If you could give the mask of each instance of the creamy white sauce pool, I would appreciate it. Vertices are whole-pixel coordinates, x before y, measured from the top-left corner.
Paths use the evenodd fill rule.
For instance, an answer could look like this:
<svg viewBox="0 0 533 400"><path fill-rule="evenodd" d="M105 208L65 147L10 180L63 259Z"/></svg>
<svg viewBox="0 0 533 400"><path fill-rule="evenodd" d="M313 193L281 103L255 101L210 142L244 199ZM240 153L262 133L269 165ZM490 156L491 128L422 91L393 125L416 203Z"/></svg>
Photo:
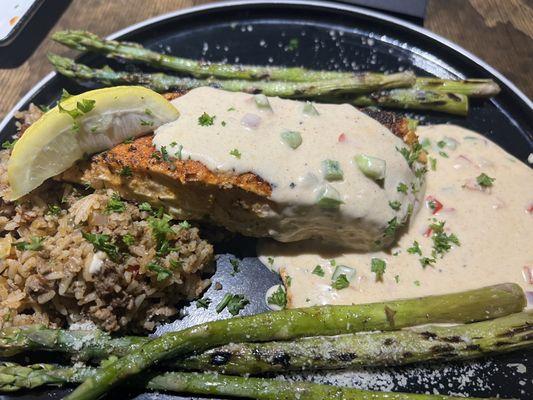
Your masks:
<svg viewBox="0 0 533 400"><path fill-rule="evenodd" d="M416 208L415 197L410 188L405 194L397 190L399 183L405 184L409 188L422 186L397 149L405 147L404 143L381 124L349 105L313 104L277 98L260 98L249 94L228 92L208 87L195 89L172 101L181 114L178 120L156 129L154 145L175 157L200 161L212 171L238 173L253 172L271 184L273 206L263 211L263 224L269 236L284 242L315 238L361 250L379 248L391 242L395 235L385 234L391 220L400 223L408 218L409 208ZM384 179L376 179L364 174L354 159L358 154L378 158L384 168ZM336 162L342 171L342 177L334 180L325 176L325 160ZM326 209L320 201L322 197L337 199L340 203L336 209ZM389 202L399 202L399 207L392 209Z"/></svg>
<svg viewBox="0 0 533 400"><path fill-rule="evenodd" d="M291 307L300 307L315 304L345 304L369 302L460 291L505 282L517 282L527 291L533 291L533 170L477 133L452 125L420 126L417 131L421 142L430 143L428 150L430 157L436 160L435 172L430 167L426 177L425 199L431 196L441 204L433 202L433 210L426 201L412 221L411 226L390 250L366 253L340 253L331 251L317 243L303 243L283 244L265 240L258 248L264 265L281 270L286 284L290 281L288 292ZM410 254L406 251L417 241L424 256L431 257L433 241L426 231L434 219L445 222L445 233L454 233L460 242L460 246L455 245L431 266L422 267L419 254ZM337 265L342 264L355 268L356 274L348 287L340 290L332 289L331 278L334 268L330 261ZM386 268L381 281L376 281L376 274L370 271L372 257L386 261ZM495 179L491 187L481 188L476 179L482 173ZM324 271L324 277L312 273L318 264ZM444 139L452 146L441 144L442 148L436 143Z"/></svg>

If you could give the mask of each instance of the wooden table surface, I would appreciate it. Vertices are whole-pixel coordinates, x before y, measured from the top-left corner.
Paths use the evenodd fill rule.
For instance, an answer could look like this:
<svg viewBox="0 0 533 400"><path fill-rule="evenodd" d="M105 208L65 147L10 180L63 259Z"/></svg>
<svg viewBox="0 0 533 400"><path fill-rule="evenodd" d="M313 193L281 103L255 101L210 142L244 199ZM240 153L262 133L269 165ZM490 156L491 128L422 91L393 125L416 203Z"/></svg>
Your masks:
<svg viewBox="0 0 533 400"><path fill-rule="evenodd" d="M533 97L533 0L429 0L424 27L457 43L483 59L505 75L530 97ZM56 23L47 25L45 20L35 22L39 14L29 23L37 23L40 31L32 36L18 41L39 41L35 51L24 43L18 49L15 55L6 56L4 50L0 48L0 85L2 92L0 99L0 120L28 90L52 69L44 56L49 50L62 55L74 56L76 53L52 42L49 37L52 32L63 29L85 29L102 35L106 35L132 24L165 12L211 2L207 0L159 0L155 1L137 0L72 0L55 0L54 9L44 10L51 15L43 17ZM30 57L23 62L18 62L17 56L22 57L25 51L33 51ZM51 7L45 4L41 7Z"/></svg>

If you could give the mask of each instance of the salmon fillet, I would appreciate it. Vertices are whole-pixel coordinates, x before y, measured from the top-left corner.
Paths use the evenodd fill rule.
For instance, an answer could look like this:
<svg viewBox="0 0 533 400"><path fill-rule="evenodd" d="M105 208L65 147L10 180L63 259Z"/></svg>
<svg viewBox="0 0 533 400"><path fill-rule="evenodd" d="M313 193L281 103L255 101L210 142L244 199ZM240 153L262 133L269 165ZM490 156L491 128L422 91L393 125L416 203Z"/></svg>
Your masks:
<svg viewBox="0 0 533 400"><path fill-rule="evenodd" d="M132 143L124 143L79 163L61 175L57 179L74 183L89 184L94 188L111 188L127 199L142 202L146 201L155 206L163 206L178 219L201 220L208 221L223 226L229 230L253 237L268 237L275 227L274 217L278 212L278 205L268 199L273 189L270 184L254 173L234 174L211 171L199 161L174 159L166 162L152 144L153 135L136 138ZM366 111L370 116L379 121L407 143L411 144L417 141L417 137L410 128L408 120L393 113L381 111Z"/></svg>

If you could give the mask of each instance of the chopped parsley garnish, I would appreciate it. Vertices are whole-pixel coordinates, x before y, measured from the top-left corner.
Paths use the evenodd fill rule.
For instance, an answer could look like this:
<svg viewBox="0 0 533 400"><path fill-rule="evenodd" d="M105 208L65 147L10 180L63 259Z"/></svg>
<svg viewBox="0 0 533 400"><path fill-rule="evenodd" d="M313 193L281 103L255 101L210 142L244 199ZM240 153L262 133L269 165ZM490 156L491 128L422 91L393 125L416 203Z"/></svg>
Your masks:
<svg viewBox="0 0 533 400"><path fill-rule="evenodd" d="M231 107L227 109L228 112L232 111L236 111L235 107Z"/></svg>
<svg viewBox="0 0 533 400"><path fill-rule="evenodd" d="M385 236L394 236L399 226L398 222L397 217L395 217L388 221L387 226L385 230Z"/></svg>
<svg viewBox="0 0 533 400"><path fill-rule="evenodd" d="M402 203L398 201L389 201L389 205L392 209L396 211L400 210Z"/></svg>
<svg viewBox="0 0 533 400"><path fill-rule="evenodd" d="M61 103L66 99L72 96L64 89L60 100L58 103L58 108L60 113L65 113L69 115L74 121L72 125L72 129L75 133L79 132L80 126L76 119L93 110L95 106L95 100L87 99L82 99L76 103L76 109L68 110L63 107Z"/></svg>
<svg viewBox="0 0 533 400"><path fill-rule="evenodd" d="M400 277L399 275L395 275L394 278L396 283L399 283Z"/></svg>
<svg viewBox="0 0 533 400"><path fill-rule="evenodd" d="M125 211L126 207L125 203L122 201L118 194L114 193L111 197L108 202L106 208L106 212L109 213L118 212L116 213L121 213Z"/></svg>
<svg viewBox="0 0 533 400"><path fill-rule="evenodd" d="M226 307L231 315L235 316L239 314L240 310L244 309L244 307L250 302L242 295L227 293L226 294L221 301L216 307L216 312L221 313Z"/></svg>
<svg viewBox="0 0 533 400"><path fill-rule="evenodd" d="M418 241L414 240L413 245L407 249L407 252L410 254L417 254L421 256L422 256L422 251L418 242Z"/></svg>
<svg viewBox="0 0 533 400"><path fill-rule="evenodd" d="M178 225L180 229L189 229L191 228L191 224L186 220L183 221L178 224Z"/></svg>
<svg viewBox="0 0 533 400"><path fill-rule="evenodd" d="M441 140L437 142L437 146L440 148L442 148L446 147L446 142L443 140Z"/></svg>
<svg viewBox="0 0 533 400"><path fill-rule="evenodd" d="M170 253L173 249L170 245L167 235L175 233L170 226L171 216L167 214L163 214L161 217L149 217L148 223L152 230L152 234L156 241L156 254L161 257L166 255Z"/></svg>
<svg viewBox="0 0 533 400"><path fill-rule="evenodd" d="M224 121L221 122L222 127L225 127L226 126L226 122Z"/></svg>
<svg viewBox="0 0 533 400"><path fill-rule="evenodd" d="M159 161L161 158L161 157L158 152L154 152L151 154L151 158L153 158Z"/></svg>
<svg viewBox="0 0 533 400"><path fill-rule="evenodd" d="M233 276L240 271L239 268L239 260L234 258L233 258L231 259L230 260L230 264L232 265L233 271L231 274Z"/></svg>
<svg viewBox="0 0 533 400"><path fill-rule="evenodd" d="M340 290L349 287L349 282L345 274L340 274L335 281L332 282L331 286L335 289Z"/></svg>
<svg viewBox="0 0 533 400"><path fill-rule="evenodd" d="M87 99L83 99L79 102L77 102L77 109L80 111L85 114L88 113L94 109L96 101L95 100Z"/></svg>
<svg viewBox="0 0 533 400"><path fill-rule="evenodd" d="M439 151L439 155L440 155L445 158L449 158L448 154L447 153L443 151Z"/></svg>
<svg viewBox="0 0 533 400"><path fill-rule="evenodd" d="M177 146L177 142L174 141L170 143L169 146L173 148Z"/></svg>
<svg viewBox="0 0 533 400"><path fill-rule="evenodd" d="M268 257L267 259L268 263L272 266L274 262L274 258L272 257Z"/></svg>
<svg viewBox="0 0 533 400"><path fill-rule="evenodd" d="M162 155L162 159L167 162L170 160L169 157L168 152L166 148L166 146L161 146L160 151Z"/></svg>
<svg viewBox="0 0 533 400"><path fill-rule="evenodd" d="M135 239L134 236L128 233L128 234L123 235L122 238L123 243L129 246L133 245L135 243Z"/></svg>
<svg viewBox="0 0 533 400"><path fill-rule="evenodd" d="M119 173L121 176L128 177L132 176L132 172L131 167L127 166L124 166L120 171Z"/></svg>
<svg viewBox="0 0 533 400"><path fill-rule="evenodd" d="M15 145L18 140L19 139L16 139L11 142L9 141L4 141L2 144L2 148L5 149L13 149Z"/></svg>
<svg viewBox="0 0 533 400"><path fill-rule="evenodd" d="M183 262L179 260L172 259L168 261L173 269L180 268L183 266Z"/></svg>
<svg viewBox="0 0 533 400"><path fill-rule="evenodd" d="M49 204L47 214L52 215L59 215L61 212L61 208L57 205L53 204Z"/></svg>
<svg viewBox="0 0 533 400"><path fill-rule="evenodd" d="M29 243L24 241L16 243L15 245L17 249L22 251L27 250L34 251L38 251L42 249L42 242L45 238L37 237L31 237Z"/></svg>
<svg viewBox="0 0 533 400"><path fill-rule="evenodd" d="M397 187L397 191L401 193L407 194L408 188L408 187L405 183L401 182L400 182Z"/></svg>
<svg viewBox="0 0 533 400"><path fill-rule="evenodd" d="M165 268L154 262L152 262L146 265L147 269L156 272L157 276L156 277L157 281L162 281L168 278L172 275L171 271Z"/></svg>
<svg viewBox="0 0 533 400"><path fill-rule="evenodd" d="M155 115L154 114L150 109L146 108L144 111L146 115L151 116Z"/></svg>
<svg viewBox="0 0 533 400"><path fill-rule="evenodd" d="M118 246L112 242L110 235L102 234L94 234L82 232L83 238L89 242L98 250L105 252L109 256L111 260L117 262L120 258L120 254Z"/></svg>
<svg viewBox="0 0 533 400"><path fill-rule="evenodd" d="M279 285L277 290L273 292L273 294L267 298L267 304L274 305L276 305L283 309L286 307L287 302L287 298L286 293L282 286L280 285Z"/></svg>
<svg viewBox="0 0 533 400"><path fill-rule="evenodd" d="M147 202L140 203L138 207L140 211L152 212L153 210L152 206Z"/></svg>
<svg viewBox="0 0 533 400"><path fill-rule="evenodd" d="M153 126L154 124L154 122L150 120L148 120L140 119L140 125L143 126Z"/></svg>
<svg viewBox="0 0 533 400"><path fill-rule="evenodd" d="M410 168L411 166L412 168L413 163L418 160L420 154L423 150L422 146L418 143L416 143L412 145L411 149L404 147L400 148L396 148L396 150L400 152L406 160Z"/></svg>
<svg viewBox="0 0 533 400"><path fill-rule="evenodd" d="M211 303L212 302L210 298L203 298L196 301L196 307L197 309L201 308L208 309L208 308Z"/></svg>
<svg viewBox="0 0 533 400"><path fill-rule="evenodd" d="M433 258L425 257L421 257L419 260L422 267L425 268L428 266L430 266L436 262L437 261Z"/></svg>
<svg viewBox="0 0 533 400"><path fill-rule="evenodd" d="M216 117L215 115L211 116L205 112L198 118L198 124L201 126L211 126L214 124L214 120Z"/></svg>
<svg viewBox="0 0 533 400"><path fill-rule="evenodd" d="M413 283L415 284L413 285L420 286L421 285L419 280L415 280Z"/></svg>
<svg viewBox="0 0 533 400"><path fill-rule="evenodd" d="M386 269L386 263L384 260L377 258L372 258L371 263L371 272L374 272L376 275L376 281L383 281L383 276Z"/></svg>
<svg viewBox="0 0 533 400"><path fill-rule="evenodd" d="M452 233L448 234L444 232L444 228L445 222L440 220L440 222L436 222L430 225L430 227L433 233L432 235L433 245L432 257L435 258L438 256L443 257L451 248L453 243L454 244L460 247L460 243L456 235Z"/></svg>
<svg viewBox="0 0 533 400"><path fill-rule="evenodd" d="M495 179L490 177L484 173L481 173L476 179L477 183L481 186L484 187L490 187L492 186Z"/></svg>
<svg viewBox="0 0 533 400"><path fill-rule="evenodd" d="M242 154L240 153L238 149L236 149L236 148L231 151L228 153L238 159L240 159Z"/></svg>
<svg viewBox="0 0 533 400"><path fill-rule="evenodd" d="M129 144L133 143L134 139L133 137L130 137L126 139L126 141L125 139L123 143L128 144Z"/></svg>
<svg viewBox="0 0 533 400"><path fill-rule="evenodd" d="M420 178L422 178L428 171L426 167L422 167L414 170L415 177Z"/></svg>
<svg viewBox="0 0 533 400"><path fill-rule="evenodd" d="M320 265L316 265L312 272L314 274L321 277L324 277L325 273L323 269Z"/></svg>
<svg viewBox="0 0 533 400"><path fill-rule="evenodd" d="M67 91L67 90L63 88L62 91L61 96L59 102L63 102L65 100L73 96Z"/></svg>
<svg viewBox="0 0 533 400"><path fill-rule="evenodd" d="M180 145L178 150L175 154L176 157L180 160L182 160L182 155L183 145Z"/></svg>

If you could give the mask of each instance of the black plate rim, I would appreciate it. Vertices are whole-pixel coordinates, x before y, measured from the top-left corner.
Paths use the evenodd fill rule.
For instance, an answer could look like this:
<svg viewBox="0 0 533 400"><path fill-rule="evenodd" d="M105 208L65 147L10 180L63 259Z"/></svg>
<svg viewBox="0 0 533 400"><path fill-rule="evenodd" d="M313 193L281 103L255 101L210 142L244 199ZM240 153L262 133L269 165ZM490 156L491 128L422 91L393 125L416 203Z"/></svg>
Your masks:
<svg viewBox="0 0 533 400"><path fill-rule="evenodd" d="M387 22L412 31L441 44L469 59L496 78L522 101L527 108L533 110L533 103L520 89L501 73L484 61L462 47L449 40L422 27L398 18L379 12L356 6L317 0L308 1L304 0L276 0L272 1L256 0L227 0L173 11L156 16L134 24L108 35L107 39L116 39L140 29L146 29L151 25L155 25L168 19L209 11L234 7L251 6L267 7L272 6L299 6L303 8L324 8L357 14ZM58 74L52 71L42 79L19 100L16 104L6 115L0 123L0 133L7 126L17 112L42 88ZM459 76L463 75L456 71L452 71Z"/></svg>

